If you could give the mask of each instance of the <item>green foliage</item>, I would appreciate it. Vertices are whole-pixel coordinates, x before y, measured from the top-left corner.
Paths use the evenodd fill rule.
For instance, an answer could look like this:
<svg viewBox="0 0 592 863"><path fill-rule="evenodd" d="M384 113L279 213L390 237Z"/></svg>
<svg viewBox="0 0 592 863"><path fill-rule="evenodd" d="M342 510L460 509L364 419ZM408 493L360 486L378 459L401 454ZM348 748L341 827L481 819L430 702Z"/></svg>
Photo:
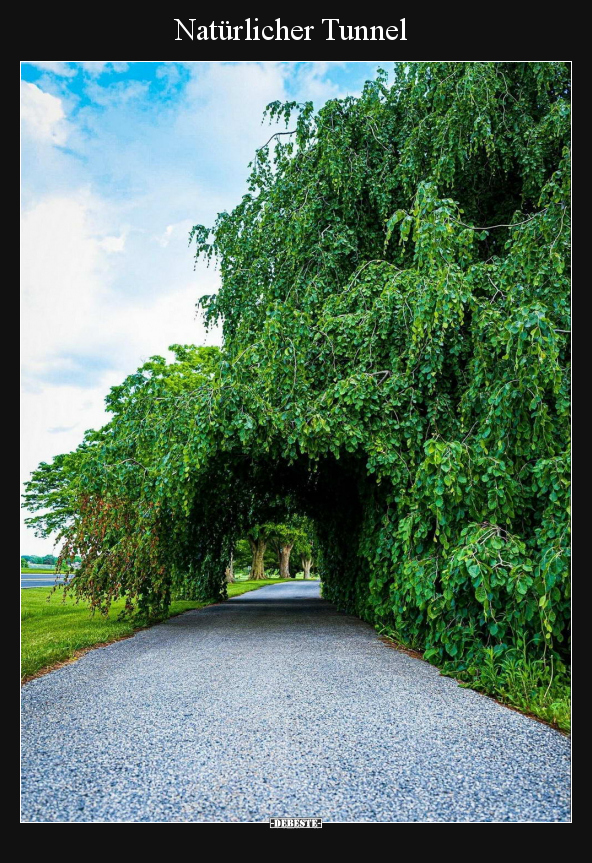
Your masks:
<svg viewBox="0 0 592 863"><path fill-rule="evenodd" d="M252 559L252 551L247 539L239 539L234 547L234 563L235 569L243 571L248 569L251 565ZM278 563L275 561L269 561L266 559L265 563Z"/></svg>
<svg viewBox="0 0 592 863"><path fill-rule="evenodd" d="M108 402L116 416L102 432L89 434L80 450L39 467L29 487L28 505L51 508L36 524L64 526L67 554L82 553L83 565L71 585L99 607L124 594L129 605L162 614L178 579L190 578L202 597L224 596L224 571L231 549L250 527L301 513L313 520L324 596L345 610L386 628L447 670L462 675L489 651L497 662L510 655L545 667L568 659L569 583L569 364L570 88L566 63L397 63L391 85L382 71L357 98L332 99L315 115L311 104L269 105L269 117L295 123L295 135L278 138L255 153L247 194L232 212L220 214L212 230L197 225L192 232L197 254L217 262L223 283L217 295L201 298L206 320L222 322L225 349L214 357L197 348L168 365L158 358L114 391Z"/></svg>
<svg viewBox="0 0 592 863"><path fill-rule="evenodd" d="M571 705L569 676L566 668L560 660L552 656L547 663L544 658L531 659L528 651L511 648L502 657L496 656L492 647L484 649L478 661L458 675L459 679L467 681L467 685L494 696L503 703L511 705L536 716L568 733L571 729Z"/></svg>

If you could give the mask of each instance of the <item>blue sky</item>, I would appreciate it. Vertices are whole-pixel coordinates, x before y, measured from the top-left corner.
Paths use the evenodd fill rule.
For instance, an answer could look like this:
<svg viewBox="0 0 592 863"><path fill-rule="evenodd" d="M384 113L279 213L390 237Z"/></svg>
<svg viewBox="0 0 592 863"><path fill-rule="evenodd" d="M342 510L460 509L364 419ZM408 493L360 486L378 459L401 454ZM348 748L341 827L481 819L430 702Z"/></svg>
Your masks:
<svg viewBox="0 0 592 863"><path fill-rule="evenodd" d="M77 446L87 428L101 426L107 419L102 403L109 389L153 353L168 356L167 347L173 343L219 344L219 332L206 333L194 309L199 296L217 290L217 272L200 264L195 268L187 234L194 223L211 224L219 211L233 207L243 194L252 152L267 140L274 129L260 123L265 105L274 100L311 100L318 106L331 97L357 94L379 65L389 70L391 63L279 62L189 63L102 61L32 61L21 64L22 205L21 252L22 341L22 479L26 480L38 463ZM39 539L23 525L20 553L51 554L52 541Z"/></svg>

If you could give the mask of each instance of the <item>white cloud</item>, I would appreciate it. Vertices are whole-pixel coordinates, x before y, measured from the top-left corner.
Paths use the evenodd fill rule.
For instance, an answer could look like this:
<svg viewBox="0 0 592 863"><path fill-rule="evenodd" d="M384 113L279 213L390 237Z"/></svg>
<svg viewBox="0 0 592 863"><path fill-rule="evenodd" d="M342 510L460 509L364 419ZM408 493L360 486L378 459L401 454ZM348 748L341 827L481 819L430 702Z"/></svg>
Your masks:
<svg viewBox="0 0 592 863"><path fill-rule="evenodd" d="M118 252L123 250L125 245L125 234L118 236L108 236L99 241L99 246L107 252Z"/></svg>
<svg viewBox="0 0 592 863"><path fill-rule="evenodd" d="M44 199L23 214L21 229L21 286L23 336L26 346L23 358L23 380L42 369L45 363L52 362L61 349L71 349L84 343L84 332L105 290L100 278L99 267L100 246L90 224L95 203L87 191L71 196L53 196ZM25 338L34 332L35 338Z"/></svg>
<svg viewBox="0 0 592 863"><path fill-rule="evenodd" d="M76 75L79 68L91 76L96 77L108 71L119 73L128 71L130 65L125 61L23 61L41 70L62 77L72 77Z"/></svg>
<svg viewBox="0 0 592 863"><path fill-rule="evenodd" d="M96 77L106 71L111 71L120 73L128 70L129 66L126 61L77 61L82 69L89 74Z"/></svg>
<svg viewBox="0 0 592 863"><path fill-rule="evenodd" d="M194 320L194 308L198 295L215 290L218 281L214 271L201 268L199 280L194 277L191 254L187 248L188 220L162 232L170 238L176 228L175 246L158 254L145 247L152 240L140 230L134 232L141 254L147 255L160 288L159 292L124 295L112 287L121 266L113 261L113 253L130 257L129 265L133 266L138 254L137 248L127 249L128 227L117 230L118 210L84 189L73 194L47 197L22 214L21 252L23 352L22 367L24 385L34 390L45 381L57 381L61 373L64 384L87 379L89 387L108 369L118 368L121 375L132 372L141 358L166 349L171 342L204 340L205 334L200 322ZM181 267L174 265L184 249L186 253Z"/></svg>
<svg viewBox="0 0 592 863"><path fill-rule="evenodd" d="M61 146L65 145L68 133L68 126L63 108L61 99L43 91L33 83L21 81L21 117L24 127L31 137L39 141Z"/></svg>
<svg viewBox="0 0 592 863"><path fill-rule="evenodd" d="M87 429L100 427L108 420L103 401L110 387L119 383L150 356L157 353L171 357L166 348L172 343L215 344L221 339L216 331L207 335L194 313L198 294L215 292L218 279L213 271L201 270L198 278L194 275L190 252L181 271L175 270L174 262L183 248L187 251L188 222L177 224L178 241L162 260L156 255L151 265L160 267L157 278L163 289L157 295L126 298L113 290L113 252L126 255L125 232L118 223L118 212L86 189L69 195L48 196L23 213L21 234L22 316L22 450L21 473L23 483L42 460L50 461L55 454L75 449ZM35 538L31 530L23 526L20 549L24 553L51 553L52 541ZM172 285L167 279L167 272L173 276Z"/></svg>
<svg viewBox="0 0 592 863"><path fill-rule="evenodd" d="M341 61L314 61L304 63L299 67L295 82L296 97L300 100L309 100L318 103L322 103L331 98L337 98L345 95L337 84L328 79L327 74L332 68L342 67L346 64Z"/></svg>
<svg viewBox="0 0 592 863"><path fill-rule="evenodd" d="M249 160L253 153L253 145L258 146L264 142L265 129L261 129L262 112L270 101L286 98L283 64L276 62L245 63L237 64L220 62L208 64L196 64L192 67L192 75L185 92L185 104L178 116L177 129L185 134L190 130L199 135L200 142L216 139L217 145L227 150L232 149L236 155L244 153ZM246 164L241 164L240 169L245 173Z"/></svg>
<svg viewBox="0 0 592 863"><path fill-rule="evenodd" d="M73 450L80 442L85 429L101 427L108 419L102 401L108 385L120 382L106 377L94 389L66 386L46 386L39 392L23 392L21 399L21 477L23 482L30 478L30 472L42 461L50 462L56 454ZM21 529L21 554L53 554L53 539L44 540L36 537L31 529L23 523ZM29 340L25 339L23 348L26 352Z"/></svg>
<svg viewBox="0 0 592 863"><path fill-rule="evenodd" d="M156 241L163 247L169 246L168 245L175 227L174 225L168 225L163 233L155 237Z"/></svg>
<svg viewBox="0 0 592 863"><path fill-rule="evenodd" d="M76 75L76 70L68 65L67 61L24 61L43 71L50 72L59 76L70 77Z"/></svg>
<svg viewBox="0 0 592 863"><path fill-rule="evenodd" d="M120 108L127 103L140 100L148 94L149 88L149 82L131 81L120 81L104 86L100 85L97 81L93 80L86 88L87 96L91 98L93 103L107 107L113 107Z"/></svg>

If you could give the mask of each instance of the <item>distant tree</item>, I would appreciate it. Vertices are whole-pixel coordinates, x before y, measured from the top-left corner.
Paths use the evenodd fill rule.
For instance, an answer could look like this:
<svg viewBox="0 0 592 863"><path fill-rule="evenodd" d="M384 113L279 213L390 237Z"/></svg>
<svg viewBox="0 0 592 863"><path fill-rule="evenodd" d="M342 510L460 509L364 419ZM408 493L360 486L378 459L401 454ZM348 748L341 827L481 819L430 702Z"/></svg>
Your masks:
<svg viewBox="0 0 592 863"><path fill-rule="evenodd" d="M265 523L264 525L256 525L250 529L247 535L247 539L251 548L252 554L250 579L259 580L265 579L264 558L270 536L274 527Z"/></svg>
<svg viewBox="0 0 592 863"><path fill-rule="evenodd" d="M312 526L308 520L304 520L301 531L296 541L294 550L299 557L302 568L304 579L309 579L312 566L313 566L313 550L314 540Z"/></svg>
<svg viewBox="0 0 592 863"><path fill-rule="evenodd" d="M298 531L298 527L291 522L269 525L269 542L276 556L280 578L286 578L290 577L290 555L296 539Z"/></svg>

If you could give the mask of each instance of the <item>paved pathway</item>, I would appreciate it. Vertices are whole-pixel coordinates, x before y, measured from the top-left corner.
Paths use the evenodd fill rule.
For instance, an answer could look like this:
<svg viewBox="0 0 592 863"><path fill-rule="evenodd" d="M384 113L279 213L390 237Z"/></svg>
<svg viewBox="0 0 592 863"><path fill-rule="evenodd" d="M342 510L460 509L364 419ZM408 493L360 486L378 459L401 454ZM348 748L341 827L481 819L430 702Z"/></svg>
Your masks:
<svg viewBox="0 0 592 863"><path fill-rule="evenodd" d="M384 645L369 625L341 613L320 598L318 581L268 586L221 604L185 614L124 641L88 653L78 661L28 683L23 689L23 820L47 822L155 822L264 821L270 817L321 817L329 821L466 822L569 821L568 785L569 739L438 674L435 668Z"/></svg>
<svg viewBox="0 0 592 863"><path fill-rule="evenodd" d="M44 575L33 575L21 574L21 589L39 587L53 587L56 581L56 577L52 574ZM58 583L63 583L63 578L59 577Z"/></svg>

